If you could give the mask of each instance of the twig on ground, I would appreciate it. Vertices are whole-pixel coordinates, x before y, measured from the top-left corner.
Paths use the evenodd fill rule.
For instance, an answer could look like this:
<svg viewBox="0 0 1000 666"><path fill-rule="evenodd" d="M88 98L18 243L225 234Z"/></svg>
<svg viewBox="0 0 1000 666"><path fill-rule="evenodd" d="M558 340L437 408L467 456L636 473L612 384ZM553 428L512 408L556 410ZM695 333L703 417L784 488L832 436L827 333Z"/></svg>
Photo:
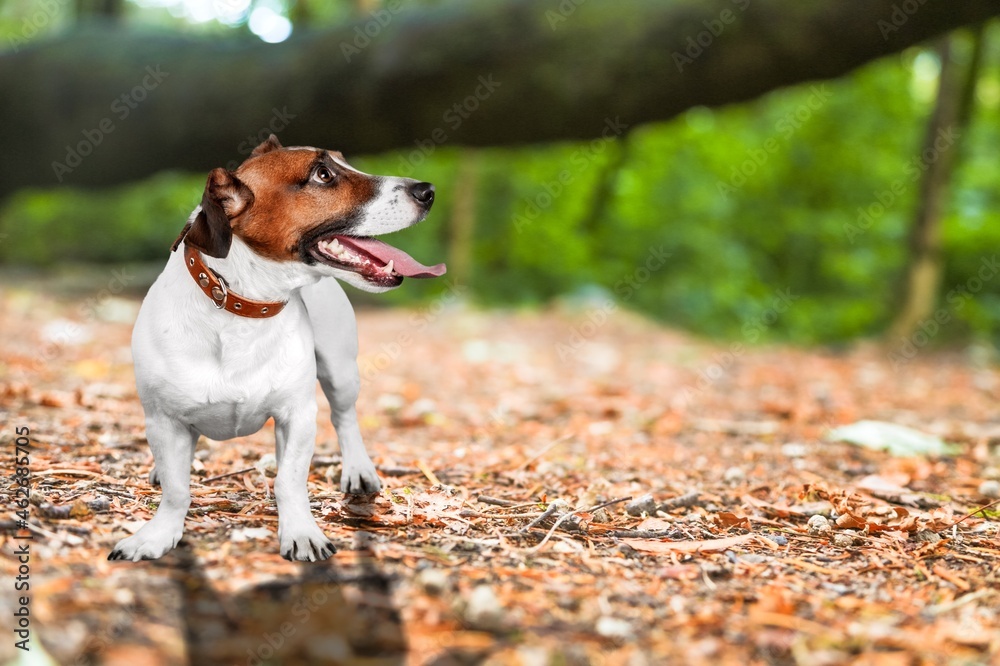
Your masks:
<svg viewBox="0 0 1000 666"><path fill-rule="evenodd" d="M536 546L530 549L529 552L536 553L540 551L551 538L555 531L560 527L562 523L579 513L589 513L611 505L631 500L632 496L619 498L602 503L586 509L571 511L560 516L555 522L541 542Z"/></svg>
<svg viewBox="0 0 1000 666"><path fill-rule="evenodd" d="M963 522L969 518L974 516L978 513L983 512L996 504L1000 503L1000 498L983 506L979 507L973 511L965 515L956 521L939 531L942 532L952 528Z"/></svg>
<svg viewBox="0 0 1000 666"><path fill-rule="evenodd" d="M550 504L543 513L533 520L517 533L522 535L532 528L548 519L559 510L560 507L565 506L565 503L560 501L555 501Z"/></svg>
<svg viewBox="0 0 1000 666"><path fill-rule="evenodd" d="M441 486L442 484L436 475L422 459L418 459L417 464L418 468L431 483L433 485Z"/></svg>
<svg viewBox="0 0 1000 666"><path fill-rule="evenodd" d="M631 530L627 529L617 530L611 530L600 534L600 536L608 536L622 538L642 538L649 539L664 538L669 536L678 532L679 528L667 528L669 529L649 530Z"/></svg>
<svg viewBox="0 0 1000 666"><path fill-rule="evenodd" d="M539 544L534 547L529 549L529 553L537 553L543 548L563 522L575 514L573 513L566 513L558 518Z"/></svg>
<svg viewBox="0 0 1000 666"><path fill-rule="evenodd" d="M476 500L481 503L505 507L511 507L516 506L519 504L513 501L484 495L479 495Z"/></svg>
<svg viewBox="0 0 1000 666"><path fill-rule="evenodd" d="M984 589L978 591L969 593L962 596L949 603L940 604L927 608L925 612L933 616L940 615L949 612L969 603L997 593L995 589Z"/></svg>
<svg viewBox="0 0 1000 666"><path fill-rule="evenodd" d="M103 486L98 489L102 493L114 496L120 497L131 500L135 500L136 498L133 494L126 491L108 487L107 486Z"/></svg>
<svg viewBox="0 0 1000 666"><path fill-rule="evenodd" d="M459 516L467 518L473 517L478 518L502 519L507 520L518 518L534 518L543 514L537 511L520 513L513 513L493 512L489 513L477 511L468 508L464 508L459 511ZM517 507L508 507L511 508L519 508ZM535 506L534 504L528 506Z"/></svg>
<svg viewBox="0 0 1000 666"><path fill-rule="evenodd" d="M632 516L640 516L644 514L654 514L658 508L652 493L647 493L628 503L625 508L627 513Z"/></svg>
<svg viewBox="0 0 1000 666"><path fill-rule="evenodd" d="M586 512L592 512L616 504L628 501L632 499L632 496L628 496L626 497L618 498L596 505L585 510L581 510L573 513Z"/></svg>
<svg viewBox="0 0 1000 666"><path fill-rule="evenodd" d="M666 511L678 508L684 508L693 506L697 504L700 496L699 491L691 491L680 496L666 500L657 507L657 511Z"/></svg>
<svg viewBox="0 0 1000 666"><path fill-rule="evenodd" d="M250 472L254 471L256 468L252 466L250 467L234 471L216 476L205 479L202 483L206 483Z"/></svg>

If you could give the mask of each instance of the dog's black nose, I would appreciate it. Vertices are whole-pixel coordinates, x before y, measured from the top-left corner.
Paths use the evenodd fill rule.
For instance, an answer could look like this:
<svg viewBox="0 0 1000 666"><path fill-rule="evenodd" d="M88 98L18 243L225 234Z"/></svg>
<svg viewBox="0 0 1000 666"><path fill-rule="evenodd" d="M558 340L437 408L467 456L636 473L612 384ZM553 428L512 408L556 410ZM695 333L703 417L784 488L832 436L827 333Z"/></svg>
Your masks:
<svg viewBox="0 0 1000 666"><path fill-rule="evenodd" d="M433 202L435 189L432 183L424 182L417 182L410 186L409 193L416 201L426 208L430 208Z"/></svg>

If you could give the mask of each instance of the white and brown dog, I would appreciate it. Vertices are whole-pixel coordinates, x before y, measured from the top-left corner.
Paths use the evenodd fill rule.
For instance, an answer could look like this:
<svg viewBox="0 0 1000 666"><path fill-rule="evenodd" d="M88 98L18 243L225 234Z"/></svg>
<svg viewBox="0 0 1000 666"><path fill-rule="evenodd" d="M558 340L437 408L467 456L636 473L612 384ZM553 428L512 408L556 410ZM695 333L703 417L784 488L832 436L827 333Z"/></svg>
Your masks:
<svg viewBox="0 0 1000 666"><path fill-rule="evenodd" d="M372 176L350 167L339 152L307 147L283 148L273 135L233 172L218 168L210 173L201 205L193 212L166 266L145 297L134 328L132 346L138 393L145 412L147 437L156 462L149 481L162 485L162 500L154 517L133 535L119 542L108 557L113 560L155 559L172 549L180 540L190 502L190 467L199 433L218 441L250 435L275 418L277 472L274 487L279 517L280 555L291 560L322 560L336 551L310 513L306 486L316 435L316 378L329 402L343 458L342 491L353 494L377 493L382 484L363 444L354 407L360 389L357 332L353 308L334 277L366 291L380 292L399 286L404 277L430 277L444 274L444 264L428 267L371 236L397 231L423 221L434 200L433 185L404 178Z"/></svg>

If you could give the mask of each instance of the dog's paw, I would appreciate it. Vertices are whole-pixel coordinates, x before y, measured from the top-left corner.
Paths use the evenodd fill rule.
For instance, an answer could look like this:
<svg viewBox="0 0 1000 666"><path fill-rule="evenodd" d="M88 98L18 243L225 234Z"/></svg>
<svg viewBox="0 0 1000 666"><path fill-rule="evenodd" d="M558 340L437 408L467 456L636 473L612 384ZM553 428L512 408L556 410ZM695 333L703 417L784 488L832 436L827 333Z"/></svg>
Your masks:
<svg viewBox="0 0 1000 666"><path fill-rule="evenodd" d="M281 531L279 538L281 556L290 561L319 561L327 559L337 551L332 543L327 539L317 525L313 523L310 528L298 531Z"/></svg>
<svg viewBox="0 0 1000 666"><path fill-rule="evenodd" d="M145 525L134 535L120 541L108 556L108 560L118 560L133 561L158 559L175 547L183 535L183 528L168 529L151 521Z"/></svg>
<svg viewBox="0 0 1000 666"><path fill-rule="evenodd" d="M160 485L160 481L155 465L149 471L148 480L150 485L155 487Z"/></svg>
<svg viewBox="0 0 1000 666"><path fill-rule="evenodd" d="M366 495L380 492L382 485L374 465L369 459L363 463L350 465L345 462L341 477L341 489L345 494L358 495Z"/></svg>

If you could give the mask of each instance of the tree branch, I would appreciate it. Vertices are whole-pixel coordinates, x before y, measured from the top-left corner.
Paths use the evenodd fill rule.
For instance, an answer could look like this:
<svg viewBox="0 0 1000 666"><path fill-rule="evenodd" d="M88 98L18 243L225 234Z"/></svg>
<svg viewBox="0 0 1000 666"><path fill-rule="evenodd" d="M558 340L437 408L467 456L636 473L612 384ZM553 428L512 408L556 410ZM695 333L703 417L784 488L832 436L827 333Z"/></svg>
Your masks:
<svg viewBox="0 0 1000 666"><path fill-rule="evenodd" d="M899 0L827 0L802 3L783 0L709 0L704 2L632 0L580 4L513 0L502 3L450 3L432 10L391 12L384 27L377 21L299 34L283 44L187 37L97 26L52 39L25 43L0 57L0 88L6 92L0 111L6 155L0 166L0 197L23 186L102 186L131 181L168 168L201 171L243 159L260 136L277 129L283 143L336 147L350 154L411 147L418 158L443 143L487 146L596 137L612 122L627 126L670 118L691 106L739 103L781 86L842 75L865 63L963 25L975 23L1000 13L998 0L928 0L908 14Z"/></svg>

